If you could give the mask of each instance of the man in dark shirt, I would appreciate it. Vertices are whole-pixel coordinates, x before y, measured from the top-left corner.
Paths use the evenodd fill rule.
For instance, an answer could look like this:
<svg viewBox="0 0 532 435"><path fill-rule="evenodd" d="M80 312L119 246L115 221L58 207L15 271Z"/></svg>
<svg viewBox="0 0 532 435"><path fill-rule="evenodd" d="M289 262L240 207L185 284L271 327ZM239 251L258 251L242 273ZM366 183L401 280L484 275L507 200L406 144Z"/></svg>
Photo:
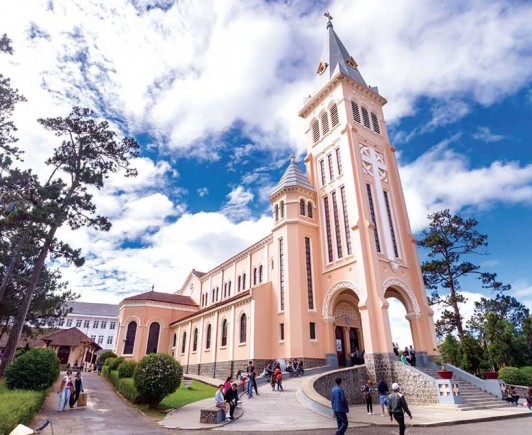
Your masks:
<svg viewBox="0 0 532 435"><path fill-rule="evenodd" d="M384 415L385 417L385 411L388 405L388 401L389 389L387 384L382 378L378 383L377 387L379 396L379 403L381 407L383 417Z"/></svg>
<svg viewBox="0 0 532 435"><path fill-rule="evenodd" d="M229 404L230 410L230 420L234 420L234 411L237 405L238 397L238 391L237 387L238 387L236 383L233 383L226 393L225 396L225 401Z"/></svg>
<svg viewBox="0 0 532 435"><path fill-rule="evenodd" d="M347 413L349 412L349 408L345 394L345 392L341 386L342 379L339 377L335 379L336 385L331 392L331 400L332 410L334 411L334 415L337 421L337 425L338 429L335 435L343 435L347 429L348 425Z"/></svg>
<svg viewBox="0 0 532 435"><path fill-rule="evenodd" d="M390 421L393 421L394 417L397 422L398 422L400 430L400 435L405 435L405 430L404 413L406 412L411 420L412 416L405 399L403 395L399 393L400 386L396 383L393 383L392 386L393 393L388 396L388 409L390 417Z"/></svg>

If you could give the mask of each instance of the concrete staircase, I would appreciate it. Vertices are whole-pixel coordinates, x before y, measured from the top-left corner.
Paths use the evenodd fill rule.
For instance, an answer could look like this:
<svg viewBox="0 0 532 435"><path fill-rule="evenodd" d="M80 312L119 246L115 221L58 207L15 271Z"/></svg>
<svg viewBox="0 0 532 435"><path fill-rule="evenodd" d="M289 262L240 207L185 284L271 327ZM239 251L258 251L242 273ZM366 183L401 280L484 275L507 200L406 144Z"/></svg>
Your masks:
<svg viewBox="0 0 532 435"><path fill-rule="evenodd" d="M496 408L505 407L509 406L506 402L483 390L478 388L469 382L459 379L453 374L452 380L458 383L464 403L456 405L457 409L461 411ZM415 367L435 379L439 379L438 373L438 369L431 368Z"/></svg>

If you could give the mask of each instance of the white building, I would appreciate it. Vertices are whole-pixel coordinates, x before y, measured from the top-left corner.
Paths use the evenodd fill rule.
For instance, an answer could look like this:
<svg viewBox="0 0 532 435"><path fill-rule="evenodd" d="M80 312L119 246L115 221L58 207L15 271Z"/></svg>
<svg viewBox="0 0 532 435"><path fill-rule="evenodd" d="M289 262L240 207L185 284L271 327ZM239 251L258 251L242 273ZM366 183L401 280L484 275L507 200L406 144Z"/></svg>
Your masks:
<svg viewBox="0 0 532 435"><path fill-rule="evenodd" d="M105 350L113 350L115 346L118 329L118 317L119 309L118 305L110 304L79 302L71 302L66 305L73 310L64 318L59 320L56 326L62 329L66 329L76 327L98 344Z"/></svg>

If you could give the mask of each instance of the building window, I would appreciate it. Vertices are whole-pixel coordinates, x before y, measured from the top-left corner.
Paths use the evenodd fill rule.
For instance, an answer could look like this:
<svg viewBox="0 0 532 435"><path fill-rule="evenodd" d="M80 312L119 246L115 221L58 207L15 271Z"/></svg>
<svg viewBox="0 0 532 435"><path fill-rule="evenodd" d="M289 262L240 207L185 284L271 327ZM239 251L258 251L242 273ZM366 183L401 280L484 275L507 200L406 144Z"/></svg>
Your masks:
<svg viewBox="0 0 532 435"><path fill-rule="evenodd" d="M280 331L279 329L280 335L280 341L284 341L285 335L284 327L284 323L280 323Z"/></svg>
<svg viewBox="0 0 532 435"><path fill-rule="evenodd" d="M206 349L210 349L211 341L211 325L210 323L207 327L206 340L205 347Z"/></svg>
<svg viewBox="0 0 532 435"><path fill-rule="evenodd" d="M84 323L84 328L89 328L90 326L90 320L85 320Z"/></svg>
<svg viewBox="0 0 532 435"><path fill-rule="evenodd" d="M242 314L241 318L240 319L240 343L246 343L247 339L247 318L246 314Z"/></svg>
<svg viewBox="0 0 532 435"><path fill-rule="evenodd" d="M82 326L82 320L76 320L76 327L79 328Z"/></svg>
<svg viewBox="0 0 532 435"><path fill-rule="evenodd" d="M183 354L185 353L186 343L186 331L184 331L183 334L181 348L181 353Z"/></svg>
<svg viewBox="0 0 532 435"><path fill-rule="evenodd" d="M307 204L307 214L309 218L313 218L313 206L311 202L309 201Z"/></svg>
<svg viewBox="0 0 532 435"><path fill-rule="evenodd" d="M395 234L393 222L389 200L387 191L384 191L384 195L385 203L390 230L393 248L394 250L394 254L396 258L399 257L397 244Z"/></svg>
<svg viewBox="0 0 532 435"><path fill-rule="evenodd" d="M371 115L372 122L373 126L373 130L377 133L380 134L380 128L378 118L376 114L372 112Z"/></svg>
<svg viewBox="0 0 532 435"><path fill-rule="evenodd" d="M61 327L64 325L65 321L64 319L60 319L58 322L58 326Z"/></svg>
<svg viewBox="0 0 532 435"><path fill-rule="evenodd" d="M196 328L194 329L193 338L193 347L192 351L195 352L197 351L198 337L198 329Z"/></svg>
<svg viewBox="0 0 532 435"><path fill-rule="evenodd" d="M326 228L326 236L328 256L328 262L332 262L333 260L333 253L332 240L331 227L329 211L329 206L328 197L324 197L323 199L324 205L324 209Z"/></svg>
<svg viewBox="0 0 532 435"><path fill-rule="evenodd" d="M336 237L337 251L338 258L342 258L343 256L340 226L338 209L337 205L336 192L335 190L332 194L333 214L335 230Z"/></svg>
<svg viewBox="0 0 532 435"><path fill-rule="evenodd" d="M304 199L300 199L300 214L304 216L305 216L306 212L305 207L306 209L305 205L305 201Z"/></svg>
<svg viewBox="0 0 532 435"><path fill-rule="evenodd" d="M275 221L278 221L279 219L279 207L276 203L274 210L276 211L274 211L275 215Z"/></svg>
<svg viewBox="0 0 532 435"><path fill-rule="evenodd" d="M328 133L329 131L329 125L328 114L327 112L323 112L320 117L321 117L322 131L322 135L324 135Z"/></svg>
<svg viewBox="0 0 532 435"><path fill-rule="evenodd" d="M66 323L66 327L68 327L68 328L72 327L73 320L71 319L67 319Z"/></svg>
<svg viewBox="0 0 532 435"><path fill-rule="evenodd" d="M285 205L284 201L281 201L280 204L280 215L281 219L284 218L285 211L284 208L285 210Z"/></svg>
<svg viewBox="0 0 532 435"><path fill-rule="evenodd" d="M256 266L253 270L253 285L255 286L257 283L257 270Z"/></svg>
<svg viewBox="0 0 532 435"><path fill-rule="evenodd" d="M221 341L221 346L223 347L227 346L227 321L225 318L222 322Z"/></svg>
<svg viewBox="0 0 532 435"><path fill-rule="evenodd" d="M172 347L175 348L177 344L177 335L178 334L174 333L173 338L173 343Z"/></svg>
<svg viewBox="0 0 532 435"><path fill-rule="evenodd" d="M262 283L263 281L263 267L261 264L259 267L259 283Z"/></svg>
<svg viewBox="0 0 532 435"><path fill-rule="evenodd" d="M351 243L349 223L347 207L346 201L345 188L343 185L340 189L343 212L343 213L345 236L347 251L348 255L352 255L352 247Z"/></svg>
<svg viewBox="0 0 532 435"><path fill-rule="evenodd" d="M374 226L374 235L376 247L377 252L381 252L380 244L379 240L378 229L376 218L373 201L371 187L369 184L366 184L367 188L367 192L370 211L371 219Z"/></svg>
<svg viewBox="0 0 532 435"><path fill-rule="evenodd" d="M224 283L224 298L228 297L227 296L227 283L228 282Z"/></svg>
<svg viewBox="0 0 532 435"><path fill-rule="evenodd" d="M133 354L136 332L137 328L137 324L134 320L128 324L126 335L123 354Z"/></svg>
<svg viewBox="0 0 532 435"><path fill-rule="evenodd" d="M243 273L242 278L242 289L244 290L246 287L246 273Z"/></svg>
<svg viewBox="0 0 532 435"><path fill-rule="evenodd" d="M93 324L93 329L98 329L99 327L99 321L94 321Z"/></svg>
<svg viewBox="0 0 532 435"><path fill-rule="evenodd" d="M230 298L231 294L231 286L232 282L230 280L228 283L228 295Z"/></svg>
<svg viewBox="0 0 532 435"><path fill-rule="evenodd" d="M322 186L325 186L326 182L325 168L325 164L323 159L321 160L320 161L320 168L321 182Z"/></svg>
<svg viewBox="0 0 532 435"><path fill-rule="evenodd" d="M116 322L113 321L111 322L110 323L109 329L114 330L116 327Z"/></svg>
<svg viewBox="0 0 532 435"><path fill-rule="evenodd" d="M283 240L281 237L279 240L279 258L280 262L279 264L280 284L280 310L284 312L284 253Z"/></svg>
<svg viewBox="0 0 532 435"><path fill-rule="evenodd" d="M333 163L332 154L328 154L327 156L329 173L330 180L333 181L335 177L334 174Z"/></svg>
<svg viewBox="0 0 532 435"><path fill-rule="evenodd" d="M338 147L335 151L337 164L338 174L341 175L342 175L343 170L342 166L340 150Z"/></svg>
<svg viewBox="0 0 532 435"><path fill-rule="evenodd" d="M359 108L358 104L355 102L351 101L351 105L353 114L353 120L358 123L360 124L361 122L361 120Z"/></svg>
<svg viewBox="0 0 532 435"><path fill-rule="evenodd" d="M101 321L101 329L106 329L107 325L107 321Z"/></svg>
<svg viewBox="0 0 532 435"><path fill-rule="evenodd" d="M113 336L108 336L107 339L107 343L108 345L112 345L113 343Z"/></svg>
<svg viewBox="0 0 532 435"><path fill-rule="evenodd" d="M160 332L160 325L158 322L154 322L150 325L149 330L146 350L146 354L155 353L157 353L158 349L159 336Z"/></svg>
<svg viewBox="0 0 532 435"><path fill-rule="evenodd" d="M104 337L105 336L101 335L99 336L98 337L98 344L103 344L104 338Z"/></svg>
<svg viewBox="0 0 532 435"><path fill-rule="evenodd" d="M315 143L319 141L320 135L319 128L319 124L317 120L314 120L312 123L312 134L313 142Z"/></svg>
<svg viewBox="0 0 532 435"><path fill-rule="evenodd" d="M239 274L237 282L237 291L240 292L241 290L242 277Z"/></svg>
<svg viewBox="0 0 532 435"><path fill-rule="evenodd" d="M371 128L370 125L369 113L365 107L362 107L362 117L364 126L368 128Z"/></svg>
<svg viewBox="0 0 532 435"><path fill-rule="evenodd" d="M311 322L309 323L310 329L310 338L311 340L315 340L316 338L316 326L315 322Z"/></svg>
<svg viewBox="0 0 532 435"><path fill-rule="evenodd" d="M91 335L90 340L91 338L91 341L95 342L96 340L96 335Z"/></svg>
<svg viewBox="0 0 532 435"><path fill-rule="evenodd" d="M305 243L306 265L307 289L308 306L312 311L314 308L313 288L312 275L312 270L311 247L311 241L309 237L305 237Z"/></svg>
<svg viewBox="0 0 532 435"><path fill-rule="evenodd" d="M216 301L218 301L220 296L220 290L218 286L216 288Z"/></svg>
<svg viewBox="0 0 532 435"><path fill-rule="evenodd" d="M336 104L333 104L330 109L331 121L332 128L339 124L339 121L338 108Z"/></svg>

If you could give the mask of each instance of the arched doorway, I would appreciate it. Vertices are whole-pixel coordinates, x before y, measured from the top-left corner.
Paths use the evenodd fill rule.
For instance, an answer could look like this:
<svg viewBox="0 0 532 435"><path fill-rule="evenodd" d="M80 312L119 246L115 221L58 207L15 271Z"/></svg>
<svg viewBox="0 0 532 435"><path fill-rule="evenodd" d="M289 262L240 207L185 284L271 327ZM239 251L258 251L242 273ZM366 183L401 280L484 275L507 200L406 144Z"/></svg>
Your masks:
<svg viewBox="0 0 532 435"><path fill-rule="evenodd" d="M338 360L338 365L341 367L350 366L363 363L363 345L361 323L358 308L358 299L349 289L339 295L333 310L335 331L335 339L336 353Z"/></svg>

